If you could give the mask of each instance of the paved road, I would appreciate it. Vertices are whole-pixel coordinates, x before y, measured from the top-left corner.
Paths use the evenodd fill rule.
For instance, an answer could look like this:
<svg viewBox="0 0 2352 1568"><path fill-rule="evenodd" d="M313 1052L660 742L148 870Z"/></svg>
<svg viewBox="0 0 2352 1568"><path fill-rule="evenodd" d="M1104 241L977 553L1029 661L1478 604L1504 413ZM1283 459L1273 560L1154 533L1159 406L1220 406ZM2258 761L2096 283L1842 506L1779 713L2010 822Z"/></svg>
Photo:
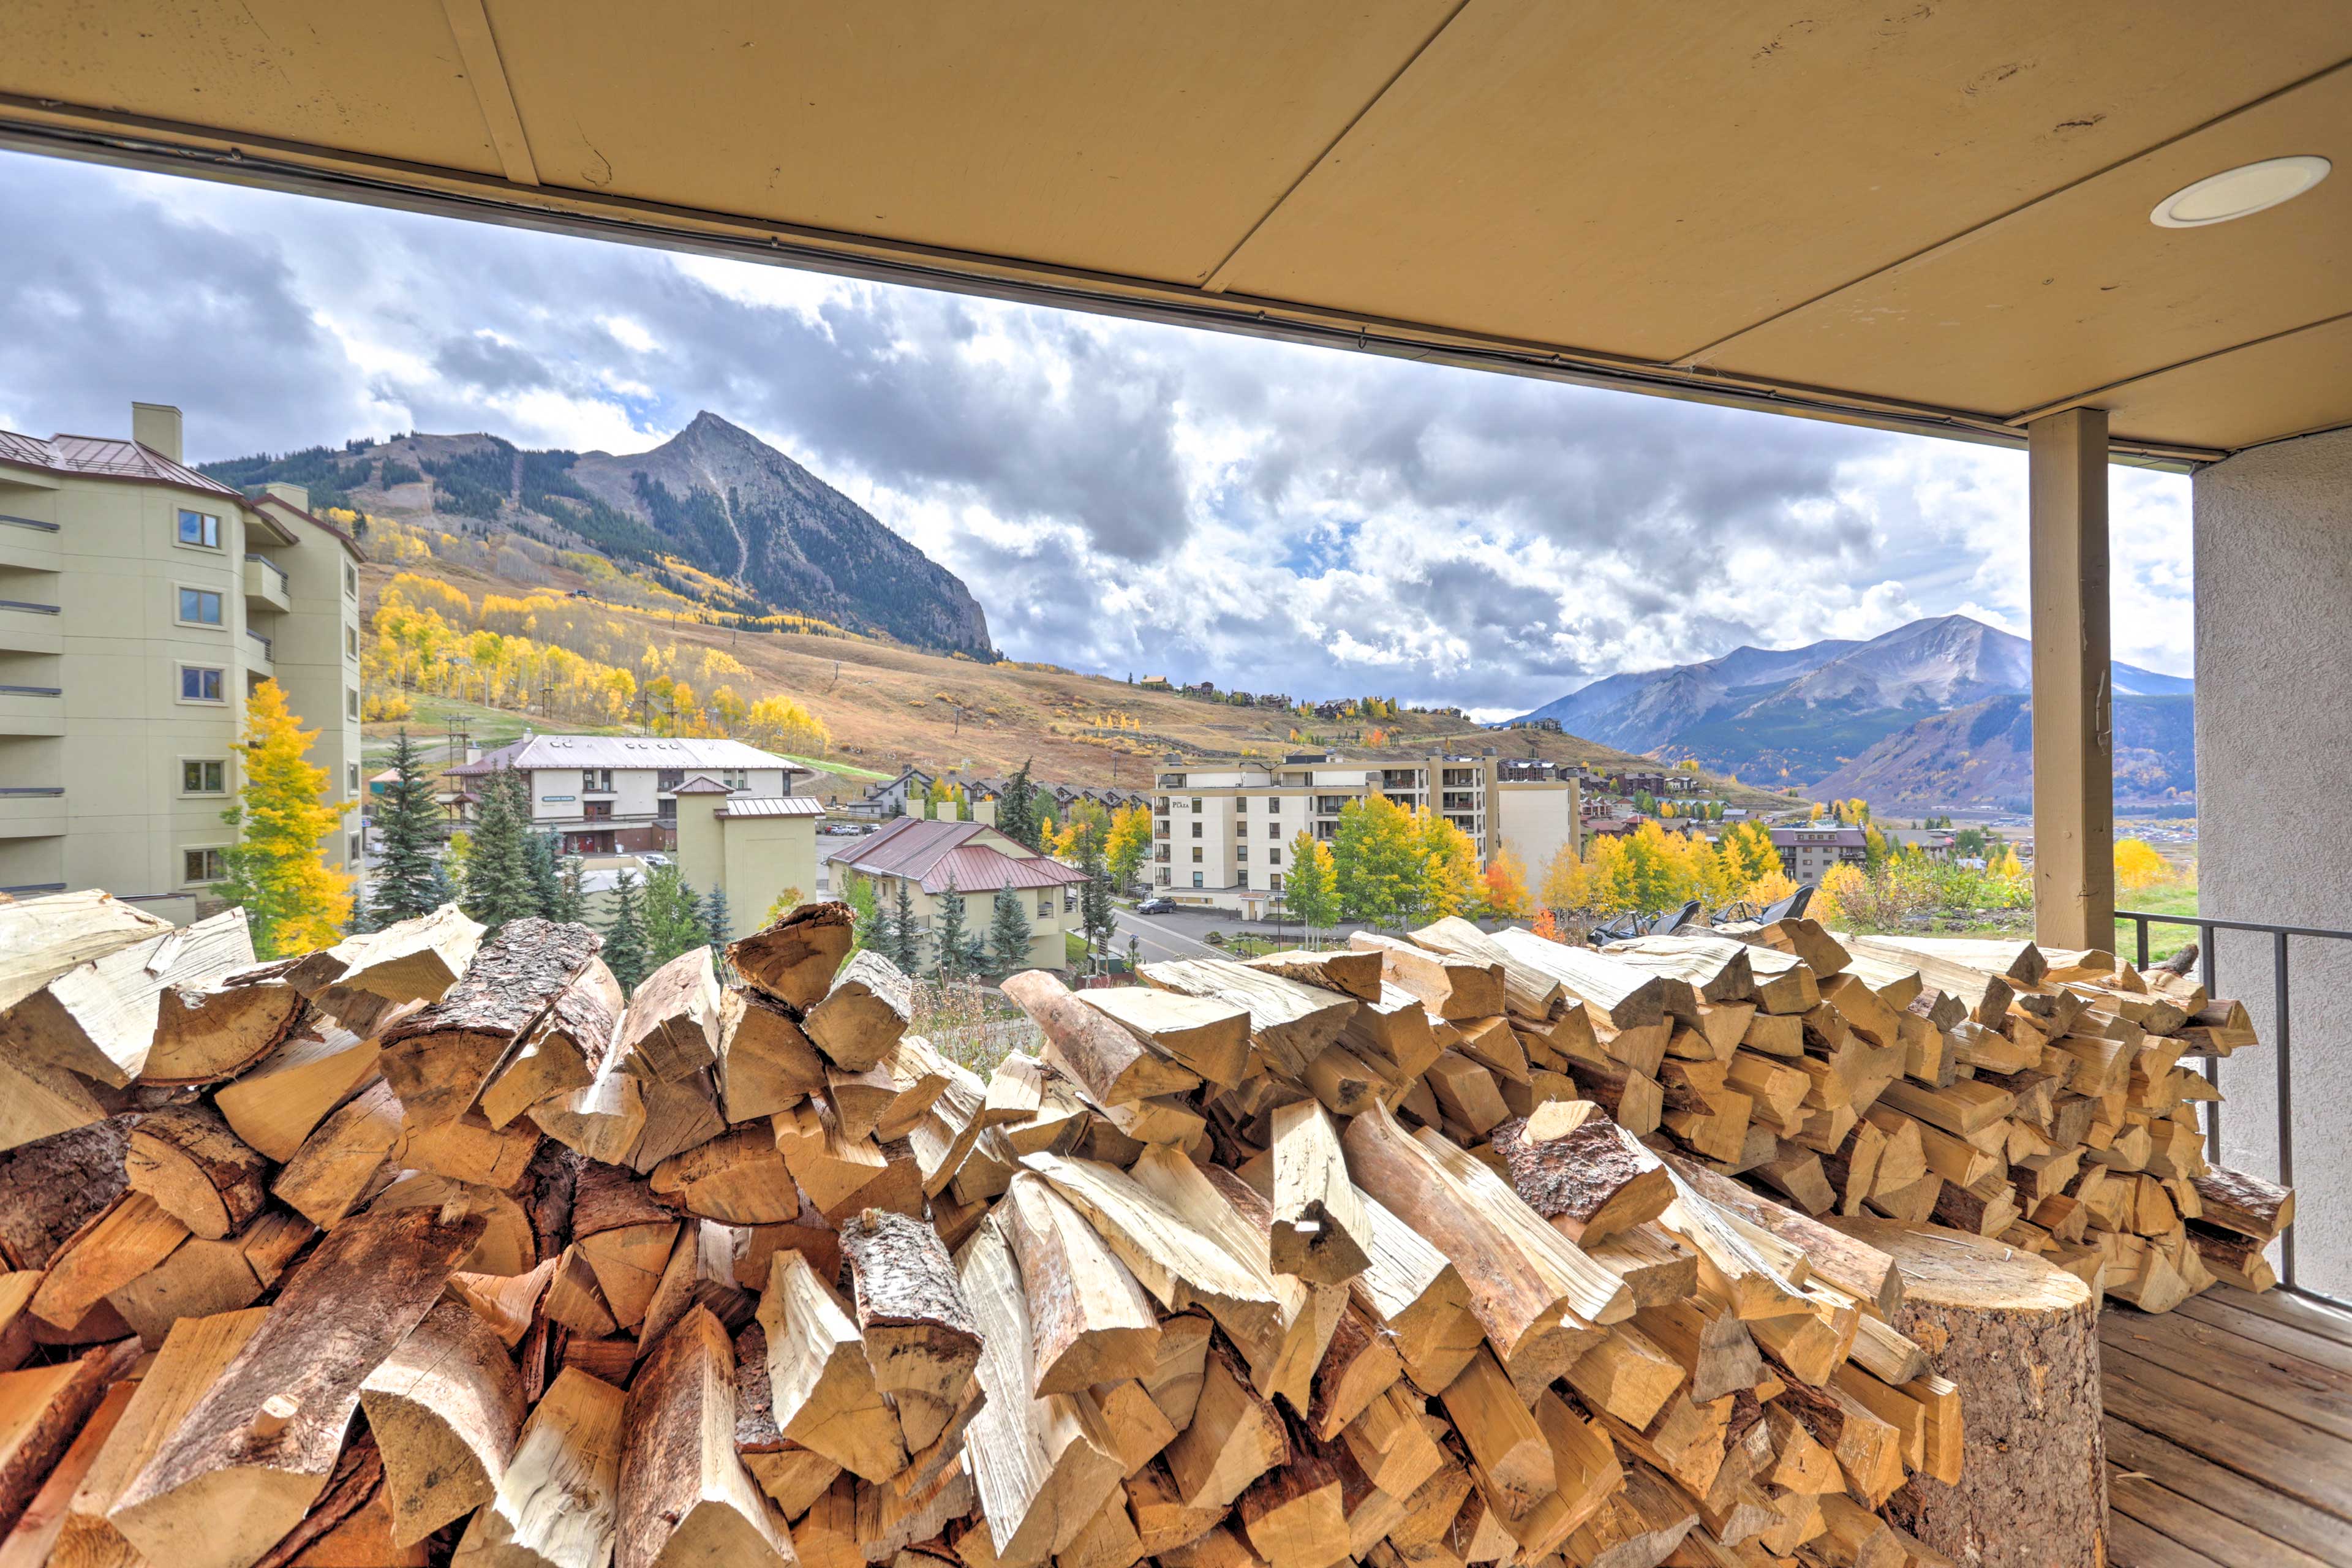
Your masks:
<svg viewBox="0 0 2352 1568"><path fill-rule="evenodd" d="M1227 955L1170 925L1150 917L1142 917L1122 908L1113 911L1118 931L1118 951L1123 952L1129 936L1139 941L1141 959L1146 963L1180 959L1222 958Z"/></svg>

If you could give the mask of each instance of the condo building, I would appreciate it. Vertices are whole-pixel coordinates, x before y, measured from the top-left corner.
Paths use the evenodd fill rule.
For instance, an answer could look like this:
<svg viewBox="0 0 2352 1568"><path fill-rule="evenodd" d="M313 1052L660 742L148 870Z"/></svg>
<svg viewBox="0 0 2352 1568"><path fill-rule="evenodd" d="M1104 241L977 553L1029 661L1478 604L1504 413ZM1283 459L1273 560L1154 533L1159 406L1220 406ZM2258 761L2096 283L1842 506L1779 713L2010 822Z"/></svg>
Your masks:
<svg viewBox="0 0 2352 1568"><path fill-rule="evenodd" d="M1303 830L1327 842L1335 836L1343 807L1377 793L1408 810L1428 809L1467 834L1484 862L1506 848L1532 872L1539 872L1563 846L1579 843L1579 786L1574 770L1539 760L1500 757L1490 749L1478 755L1439 755L1410 760L1349 760L1332 752L1299 752L1274 761L1167 758L1155 778L1153 848L1149 878L1154 890L1181 904L1234 910L1254 920L1279 911L1292 840Z"/></svg>
<svg viewBox="0 0 2352 1568"><path fill-rule="evenodd" d="M318 731L308 758L327 772L331 801L361 796L360 549L345 532L312 515L301 487L274 484L257 500L184 465L179 409L134 403L131 438L59 435L45 439L0 430L0 890L16 896L99 887L183 924L207 911L235 833L222 818L242 781L238 759L248 693L275 678L304 728ZM357 873L363 863L356 815L320 846L330 865Z"/></svg>
<svg viewBox="0 0 2352 1568"><path fill-rule="evenodd" d="M740 803L793 797L793 780L814 771L732 739L527 734L522 739L446 769L446 776L469 790L494 773L513 769L529 780L533 828L556 835L562 853L594 856L677 847L678 794L682 785L701 776Z"/></svg>

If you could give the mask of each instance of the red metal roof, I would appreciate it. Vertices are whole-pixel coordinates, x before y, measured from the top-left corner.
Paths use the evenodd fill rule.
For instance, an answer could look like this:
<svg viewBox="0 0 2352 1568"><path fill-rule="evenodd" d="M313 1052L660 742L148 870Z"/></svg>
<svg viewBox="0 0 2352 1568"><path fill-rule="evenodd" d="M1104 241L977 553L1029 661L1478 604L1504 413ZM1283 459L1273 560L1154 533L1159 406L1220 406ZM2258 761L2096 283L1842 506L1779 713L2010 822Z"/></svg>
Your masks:
<svg viewBox="0 0 2352 1568"><path fill-rule="evenodd" d="M1085 881L1085 874L1042 856L1011 856L986 840L1011 842L994 829L980 823L902 818L877 833L829 855L829 861L868 874L915 879L927 892L937 894L946 889L951 873L960 892L992 892L1002 887L1023 889L1066 886Z"/></svg>
<svg viewBox="0 0 2352 1568"><path fill-rule="evenodd" d="M46 441L19 433L0 431L0 462L56 472L158 483L215 493L250 505L248 499L233 488L131 440L59 434Z"/></svg>

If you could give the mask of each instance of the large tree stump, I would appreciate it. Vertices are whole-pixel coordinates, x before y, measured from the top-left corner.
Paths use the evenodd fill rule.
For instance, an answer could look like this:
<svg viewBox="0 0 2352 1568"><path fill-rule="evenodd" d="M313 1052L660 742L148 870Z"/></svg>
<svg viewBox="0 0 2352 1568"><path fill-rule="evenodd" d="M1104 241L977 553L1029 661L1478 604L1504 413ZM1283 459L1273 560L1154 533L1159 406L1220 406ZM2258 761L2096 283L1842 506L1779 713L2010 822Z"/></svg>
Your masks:
<svg viewBox="0 0 2352 1568"><path fill-rule="evenodd" d="M1838 1218L1840 1228L1897 1258L1906 1293L1893 1323L1927 1351L1934 1371L1960 1389L1965 1436L1961 1479L1951 1486L1917 1475L1889 1503L1888 1514L1920 1540L1969 1568L2084 1568L2106 1562L2106 1515L2096 1296L2080 1280L2037 1258L1995 1240L1943 1228Z"/></svg>

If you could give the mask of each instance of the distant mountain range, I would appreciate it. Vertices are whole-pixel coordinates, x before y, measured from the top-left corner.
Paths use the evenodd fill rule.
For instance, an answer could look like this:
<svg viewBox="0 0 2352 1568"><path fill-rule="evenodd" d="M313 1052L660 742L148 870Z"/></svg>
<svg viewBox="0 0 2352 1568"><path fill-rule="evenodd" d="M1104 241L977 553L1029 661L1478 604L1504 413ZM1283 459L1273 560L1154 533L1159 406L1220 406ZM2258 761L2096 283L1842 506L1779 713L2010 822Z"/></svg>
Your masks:
<svg viewBox="0 0 2352 1568"><path fill-rule="evenodd" d="M1919 620L1864 642L1827 640L1784 651L1743 647L1713 660L1601 679L1534 710L1528 717L1556 719L1563 730L1627 750L1675 760L1688 757L1756 784L1796 784L1826 796L1862 796L1888 806L2007 808L2030 798L2030 643L1962 615ZM2119 799L2154 800L2193 786L2192 681L2117 662L2113 666Z"/></svg>
<svg viewBox="0 0 2352 1568"><path fill-rule="evenodd" d="M359 505L506 523L567 547L592 550L621 562L651 565L666 555L743 589L771 612L802 615L932 650L994 659L984 613L961 580L788 456L714 414L702 412L672 439L647 452L627 455L522 449L496 435L421 435L204 465L206 473L250 488L276 479L309 485L316 506Z"/></svg>

